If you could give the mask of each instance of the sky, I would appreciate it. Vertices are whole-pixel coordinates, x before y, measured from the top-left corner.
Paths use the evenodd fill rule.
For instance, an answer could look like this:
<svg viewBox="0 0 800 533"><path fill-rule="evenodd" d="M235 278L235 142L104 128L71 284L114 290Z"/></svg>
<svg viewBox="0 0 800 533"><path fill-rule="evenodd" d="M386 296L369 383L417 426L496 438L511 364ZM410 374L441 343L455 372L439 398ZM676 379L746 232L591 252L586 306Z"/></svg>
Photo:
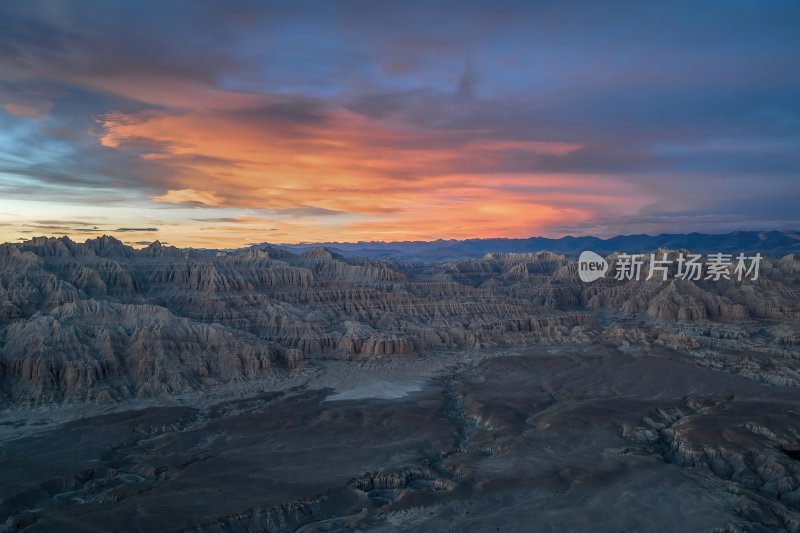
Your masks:
<svg viewBox="0 0 800 533"><path fill-rule="evenodd" d="M703 232L800 228L800 1L598 2L459 2L69 1L10 0L0 3L0 241L16 242L40 235L65 235L80 241L108 233L138 248L156 240L178 246L230 248L260 243L387 241L544 236Z"/></svg>

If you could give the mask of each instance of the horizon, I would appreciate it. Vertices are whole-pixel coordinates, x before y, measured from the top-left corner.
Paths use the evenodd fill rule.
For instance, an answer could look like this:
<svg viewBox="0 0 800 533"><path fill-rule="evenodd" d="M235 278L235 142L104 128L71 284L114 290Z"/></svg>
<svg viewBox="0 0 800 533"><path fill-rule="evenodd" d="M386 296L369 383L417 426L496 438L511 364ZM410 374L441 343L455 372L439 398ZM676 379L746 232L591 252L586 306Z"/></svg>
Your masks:
<svg viewBox="0 0 800 533"><path fill-rule="evenodd" d="M140 243L128 243L112 234L104 234L93 237L88 237L83 240L73 238L68 235L38 235L32 236L23 241L19 240L11 242L7 241L1 244L23 244L38 239L60 239L65 238L76 244L85 244L91 241L106 238L112 238L124 245L137 250L141 250L156 244L184 250L237 251L264 246L279 247L296 247L317 245L325 249L327 245L347 245L351 246L377 244L389 245L394 244L431 244L439 242L448 242L455 243L473 241L502 240L517 240L522 241L538 239L556 241L568 239L593 239L605 242L618 239L641 237L654 238L669 236L718 236L755 233L760 234L770 233L791 234L800 234L800 229L776 229L774 230L739 230L721 233L688 232L684 233L654 233L620 234L609 237L601 237L593 235L570 235L554 238L540 236L518 237L498 237L455 239L446 239L390 241L323 241L290 243L280 242L270 242L248 243L238 248L208 248L188 246L178 246L166 241L155 240L146 244Z"/></svg>
<svg viewBox="0 0 800 533"><path fill-rule="evenodd" d="M0 4L0 230L0 241L19 242L38 234L65 234L74 239L110 234L133 247L158 240L183 248L239 248L259 240L284 243L383 242L581 236L604 238L632 234L790 230L800 226L800 178L800 71L794 67L800 44L800 4L789 2L662 3L537 5L521 2L420 4L236 2L199 5L190 2L64 3L42 1Z"/></svg>

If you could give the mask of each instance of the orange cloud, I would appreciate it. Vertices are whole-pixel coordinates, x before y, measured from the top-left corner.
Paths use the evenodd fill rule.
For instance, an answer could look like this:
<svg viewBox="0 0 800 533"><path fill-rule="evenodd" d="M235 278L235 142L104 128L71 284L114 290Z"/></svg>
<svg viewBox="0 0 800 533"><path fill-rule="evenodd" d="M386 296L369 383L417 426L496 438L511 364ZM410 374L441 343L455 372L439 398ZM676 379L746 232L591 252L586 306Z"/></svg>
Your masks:
<svg viewBox="0 0 800 533"><path fill-rule="evenodd" d="M270 231L281 231L281 242L324 240L365 240L454 238L500 236L520 237L546 233L547 227L582 222L609 212L634 212L651 201L647 194L613 176L556 174L504 169L521 158L530 165L542 157L562 157L581 148L579 144L542 141L498 141L476 131L430 131L388 121L376 121L344 110L330 111L311 121L293 121L254 112L221 111L196 107L190 110L152 111L135 114L109 113L100 117L102 145L124 150L130 145L150 147L140 156L166 168L165 193L154 197L155 202L255 210L281 215L302 208L302 216L290 224L278 217L270 223ZM230 239L232 228L219 231L219 239ZM314 215L314 210L327 213L323 221ZM168 235L170 243L181 240Z"/></svg>
<svg viewBox="0 0 800 533"><path fill-rule="evenodd" d="M159 196L153 197L153 200L160 202L178 204L184 203L199 204L207 206L218 206L222 204L222 200L214 192L208 191L199 191L192 189L184 189L180 190L168 190L166 194Z"/></svg>

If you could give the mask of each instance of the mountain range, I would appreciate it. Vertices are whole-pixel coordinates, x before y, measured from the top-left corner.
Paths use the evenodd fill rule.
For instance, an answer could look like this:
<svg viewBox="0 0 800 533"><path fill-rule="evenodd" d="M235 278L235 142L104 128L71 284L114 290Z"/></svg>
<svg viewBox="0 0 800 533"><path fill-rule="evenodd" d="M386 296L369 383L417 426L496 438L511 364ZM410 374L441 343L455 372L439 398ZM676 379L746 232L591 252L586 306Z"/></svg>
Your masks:
<svg viewBox="0 0 800 533"><path fill-rule="evenodd" d="M413 241L383 242L332 242L289 244L276 244L262 243L251 246L260 249L272 246L296 253L319 247L325 248L346 257L364 257L376 259L414 259L434 261L445 261L481 257L487 253L530 253L542 251L549 251L570 256L588 250L604 253L618 252L647 252L658 248L685 249L701 252L758 252L776 256L800 251L800 231L787 230L783 231L740 231L723 234L690 233L686 234L632 235L622 235L607 239L590 236L567 236L555 239L542 237L520 238L492 238L457 240Z"/></svg>

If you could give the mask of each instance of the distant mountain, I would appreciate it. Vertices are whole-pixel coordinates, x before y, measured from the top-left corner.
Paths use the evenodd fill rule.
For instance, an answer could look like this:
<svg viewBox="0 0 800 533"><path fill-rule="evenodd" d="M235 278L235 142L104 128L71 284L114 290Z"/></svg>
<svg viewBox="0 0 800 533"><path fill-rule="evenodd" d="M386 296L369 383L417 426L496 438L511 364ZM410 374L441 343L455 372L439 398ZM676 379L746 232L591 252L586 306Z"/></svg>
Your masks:
<svg viewBox="0 0 800 533"><path fill-rule="evenodd" d="M538 237L520 239L502 238L455 240L344 243L334 242L271 245L267 243L252 246L256 248L275 247L294 252L302 252L319 246L346 257L413 259L436 261L481 257L487 253L521 253L549 251L567 255L575 255L586 249L605 254L615 251L630 252L647 252L662 247L674 249L686 249L698 252L758 252L771 255L783 255L789 253L800 252L800 231L740 231L724 234L712 234L692 233L687 234L633 235L619 236L607 239L568 236L557 239Z"/></svg>

